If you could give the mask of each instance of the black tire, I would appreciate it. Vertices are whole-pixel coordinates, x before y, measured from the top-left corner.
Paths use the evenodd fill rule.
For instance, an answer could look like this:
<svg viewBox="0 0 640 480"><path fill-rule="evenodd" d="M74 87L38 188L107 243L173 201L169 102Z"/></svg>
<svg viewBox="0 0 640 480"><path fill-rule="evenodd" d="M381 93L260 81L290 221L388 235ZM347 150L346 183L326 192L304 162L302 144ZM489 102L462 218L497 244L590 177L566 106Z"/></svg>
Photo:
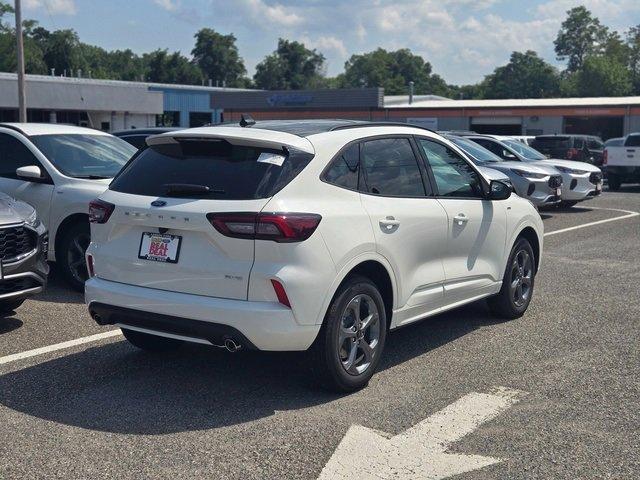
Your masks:
<svg viewBox="0 0 640 480"><path fill-rule="evenodd" d="M566 208L570 208L578 204L578 201L562 201L561 203L561 207Z"/></svg>
<svg viewBox="0 0 640 480"><path fill-rule="evenodd" d="M165 337L157 336L124 328L120 328L124 336L131 344L140 349L151 352L164 352L174 350L180 347L183 343L182 341Z"/></svg>
<svg viewBox="0 0 640 480"><path fill-rule="evenodd" d="M60 272L67 283L75 290L82 292L84 289L84 283L88 277L84 253L90 242L90 230L88 222L79 222L72 225L63 231L56 253L56 263Z"/></svg>
<svg viewBox="0 0 640 480"><path fill-rule="evenodd" d="M498 294L488 299L488 304L493 314L499 318L512 319L519 318L524 314L528 307L532 298L535 284L535 269L536 261L533 250L528 240L523 238L519 238L512 249L506 266L501 289ZM520 304L515 298L518 293L517 286L515 292L513 286L516 281L520 279L521 292L525 292L525 283L523 279L527 274L529 275L526 298L519 298ZM530 261L528 273L526 267L521 271L514 262L518 261L525 256L522 253L529 256Z"/></svg>
<svg viewBox="0 0 640 480"><path fill-rule="evenodd" d="M619 190L621 186L621 182L618 176L612 174L608 174L607 176L608 188L611 191L617 191Z"/></svg>
<svg viewBox="0 0 640 480"><path fill-rule="evenodd" d="M366 277L355 275L346 280L336 293L328 309L323 325L311 350L311 367L315 376L323 387L332 391L349 392L358 390L366 386L377 368L384 349L387 331L387 318L383 299L376 285ZM374 306L377 311L377 322L372 321L369 327L361 329L359 321L355 321L350 329L341 329L345 322L350 322L351 318L346 313L347 306L353 305L357 300L360 314L368 317ZM350 358L346 349L353 351L354 347L356 352L351 372L347 371ZM354 337L340 339L341 333L348 330ZM362 373L354 373L361 358Z"/></svg>
<svg viewBox="0 0 640 480"><path fill-rule="evenodd" d="M12 300L1 302L0 303L0 315L5 315L9 313L10 313L18 308L24 303L25 299L21 299L19 300Z"/></svg>

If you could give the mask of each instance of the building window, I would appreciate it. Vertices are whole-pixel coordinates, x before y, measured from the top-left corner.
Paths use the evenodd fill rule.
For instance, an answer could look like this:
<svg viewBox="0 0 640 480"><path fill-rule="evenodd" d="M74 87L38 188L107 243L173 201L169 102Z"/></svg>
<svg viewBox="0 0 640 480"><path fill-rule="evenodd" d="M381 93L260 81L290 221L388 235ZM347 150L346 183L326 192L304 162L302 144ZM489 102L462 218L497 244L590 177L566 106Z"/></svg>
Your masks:
<svg viewBox="0 0 640 480"><path fill-rule="evenodd" d="M164 113L156 116L156 126L173 127L180 126L180 111L165 111Z"/></svg>
<svg viewBox="0 0 640 480"><path fill-rule="evenodd" d="M212 116L211 112L189 112L189 127L193 128L194 127L198 127L210 124L212 123Z"/></svg>
<svg viewBox="0 0 640 480"><path fill-rule="evenodd" d="M109 132L111 127L110 126L110 122L101 122L101 130L107 132Z"/></svg>

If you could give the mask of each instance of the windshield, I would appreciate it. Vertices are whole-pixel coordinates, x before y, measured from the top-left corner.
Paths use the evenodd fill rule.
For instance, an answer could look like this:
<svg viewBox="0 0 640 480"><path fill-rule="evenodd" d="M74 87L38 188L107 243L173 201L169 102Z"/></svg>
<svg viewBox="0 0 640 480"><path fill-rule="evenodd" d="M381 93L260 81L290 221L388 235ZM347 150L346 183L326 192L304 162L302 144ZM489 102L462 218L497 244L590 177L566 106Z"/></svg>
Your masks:
<svg viewBox="0 0 640 480"><path fill-rule="evenodd" d="M526 160L545 160L546 158L543 154L538 151L519 141L506 139L501 142L506 145L510 148L515 151L522 156Z"/></svg>
<svg viewBox="0 0 640 480"><path fill-rule="evenodd" d="M453 137L446 137L451 141L468 155L476 163L481 163L479 164L502 162L502 159L490 151L472 141L461 138Z"/></svg>
<svg viewBox="0 0 640 480"><path fill-rule="evenodd" d="M126 142L116 137L105 135L77 134L63 134L59 135L36 135L31 137L32 141L54 166L63 174L71 177L96 179L114 177L137 150Z"/></svg>

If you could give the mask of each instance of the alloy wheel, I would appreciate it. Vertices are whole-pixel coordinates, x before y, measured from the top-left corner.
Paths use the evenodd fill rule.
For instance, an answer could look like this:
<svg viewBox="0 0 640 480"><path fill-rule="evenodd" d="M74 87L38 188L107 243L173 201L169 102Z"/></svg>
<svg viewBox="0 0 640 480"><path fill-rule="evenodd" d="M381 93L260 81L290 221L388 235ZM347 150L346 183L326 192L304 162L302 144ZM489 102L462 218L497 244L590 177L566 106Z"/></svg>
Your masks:
<svg viewBox="0 0 640 480"><path fill-rule="evenodd" d="M69 270L77 282L83 283L88 279L88 275L85 258L85 253L90 243L90 236L88 233L78 235L70 242L67 254L67 259Z"/></svg>
<svg viewBox="0 0 640 480"><path fill-rule="evenodd" d="M380 340L380 333L381 323L379 309L371 296L364 294L359 294L352 298L343 311L340 320L338 342L338 353L339 359L345 371L351 375L357 376L363 374L371 365L376 355Z"/></svg>
<svg viewBox="0 0 640 480"><path fill-rule="evenodd" d="M520 308L528 302L532 294L533 272L533 263L532 258L528 251L523 249L518 251L514 257L512 264L510 289L512 298L516 307Z"/></svg>

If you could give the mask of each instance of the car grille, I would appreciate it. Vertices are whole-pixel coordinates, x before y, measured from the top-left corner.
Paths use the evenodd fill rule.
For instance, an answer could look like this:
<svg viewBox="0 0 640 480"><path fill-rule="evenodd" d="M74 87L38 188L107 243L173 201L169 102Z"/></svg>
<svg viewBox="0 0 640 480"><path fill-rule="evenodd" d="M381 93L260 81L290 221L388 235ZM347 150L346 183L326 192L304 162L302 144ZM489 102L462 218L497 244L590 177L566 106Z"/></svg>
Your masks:
<svg viewBox="0 0 640 480"><path fill-rule="evenodd" d="M0 281L0 295L2 295L22 291L40 286L41 284L33 278L26 277L24 278L13 279Z"/></svg>
<svg viewBox="0 0 640 480"><path fill-rule="evenodd" d="M562 176L560 175L552 175L550 178L548 183L551 188L555 188L563 186L562 185Z"/></svg>
<svg viewBox="0 0 640 480"><path fill-rule="evenodd" d="M590 183L595 184L597 184L603 180L603 176L601 172L594 172L590 174L589 179Z"/></svg>
<svg viewBox="0 0 640 480"><path fill-rule="evenodd" d="M5 263L9 263L16 260L20 256L30 252L36 248L37 242L37 236L35 232L23 226L18 227L0 228L0 259Z"/></svg>

